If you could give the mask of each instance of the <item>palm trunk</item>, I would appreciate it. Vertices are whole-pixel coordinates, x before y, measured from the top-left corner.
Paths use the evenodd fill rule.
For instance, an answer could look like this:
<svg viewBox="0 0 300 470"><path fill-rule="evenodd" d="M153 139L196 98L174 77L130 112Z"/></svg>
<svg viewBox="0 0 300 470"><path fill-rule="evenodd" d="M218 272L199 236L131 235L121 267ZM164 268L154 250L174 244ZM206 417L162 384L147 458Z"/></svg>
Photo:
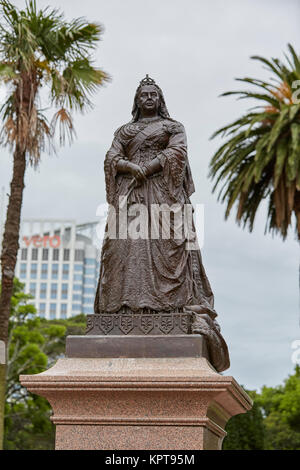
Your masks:
<svg viewBox="0 0 300 470"><path fill-rule="evenodd" d="M14 155L13 174L11 184L11 188L4 232L3 237L1 260L1 268L2 272L0 306L0 341L3 341L7 348L8 334L8 329L11 306L11 299L13 291L13 283L19 245L20 220L24 185L24 178L26 166L25 152L20 150L17 145ZM6 384L5 377L6 365L0 365L0 450L3 445L4 421L5 391Z"/></svg>

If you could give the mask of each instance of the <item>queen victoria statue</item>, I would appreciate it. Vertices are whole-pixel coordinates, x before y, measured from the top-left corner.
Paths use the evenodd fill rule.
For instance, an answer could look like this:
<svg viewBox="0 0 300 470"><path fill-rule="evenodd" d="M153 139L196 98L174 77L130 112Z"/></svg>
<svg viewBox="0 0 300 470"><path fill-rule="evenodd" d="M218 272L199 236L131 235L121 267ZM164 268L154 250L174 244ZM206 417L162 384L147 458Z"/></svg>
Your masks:
<svg viewBox="0 0 300 470"><path fill-rule="evenodd" d="M162 91L152 78L146 76L140 83L135 94L131 121L116 130L111 147L107 153L104 164L107 200L109 209L106 231L102 249L100 274L95 301L95 314L88 317L87 334L109 334L150 335L199 334L205 337L212 365L219 371L229 368L228 350L217 323L213 294L203 266L194 230L190 197L195 191L188 158L186 137L184 126L170 117Z"/></svg>

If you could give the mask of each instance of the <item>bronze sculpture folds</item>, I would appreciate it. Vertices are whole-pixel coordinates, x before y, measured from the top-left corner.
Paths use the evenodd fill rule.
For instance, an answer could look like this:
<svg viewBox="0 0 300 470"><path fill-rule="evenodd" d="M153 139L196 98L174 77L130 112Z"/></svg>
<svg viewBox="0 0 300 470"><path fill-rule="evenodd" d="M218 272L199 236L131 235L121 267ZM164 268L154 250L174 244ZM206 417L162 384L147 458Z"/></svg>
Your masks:
<svg viewBox="0 0 300 470"><path fill-rule="evenodd" d="M95 301L95 314L106 316L112 327L106 331L115 331L113 317L128 328L118 334L127 334L134 330L134 319L140 315L143 319L141 325L149 325L144 328L144 334L150 334L159 318L169 317L170 321L159 323L166 324L166 329L160 328L163 334L172 334L173 326L182 326L184 315L190 320L190 327L186 325L185 333L200 333L206 337L212 363L219 372L229 367L228 350L217 323L212 291L202 263L200 250L195 247L191 249L188 244L191 240L185 230L178 237L178 214L185 214L185 207L191 206L190 197L195 190L189 164L185 131L182 124L170 118L162 92L153 80L146 76L137 89L132 113L133 117L129 123L122 126L115 132L113 143L105 158L105 174L107 198L114 221L114 237L108 228L102 247L100 276ZM135 237L123 233L124 213L126 217L126 229L133 225ZM169 237L165 236L163 223L167 220L169 224ZM163 213L167 211L171 208L166 220ZM158 216L154 223L153 218L154 212ZM109 215L108 224L111 220Z"/></svg>

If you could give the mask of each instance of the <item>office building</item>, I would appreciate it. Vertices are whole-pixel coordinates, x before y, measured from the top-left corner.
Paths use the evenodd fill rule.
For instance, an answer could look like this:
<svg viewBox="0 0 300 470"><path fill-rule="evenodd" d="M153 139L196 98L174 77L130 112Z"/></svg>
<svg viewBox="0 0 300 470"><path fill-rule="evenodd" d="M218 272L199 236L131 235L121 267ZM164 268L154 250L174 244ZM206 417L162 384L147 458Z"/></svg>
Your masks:
<svg viewBox="0 0 300 470"><path fill-rule="evenodd" d="M73 220L26 219L22 223L20 242L20 247L16 269L16 275L25 286L25 292L32 294L34 298L34 303L40 316L49 319L67 318L82 313L86 314L93 313L94 298L98 280L100 252L94 241L97 222L79 225Z"/></svg>

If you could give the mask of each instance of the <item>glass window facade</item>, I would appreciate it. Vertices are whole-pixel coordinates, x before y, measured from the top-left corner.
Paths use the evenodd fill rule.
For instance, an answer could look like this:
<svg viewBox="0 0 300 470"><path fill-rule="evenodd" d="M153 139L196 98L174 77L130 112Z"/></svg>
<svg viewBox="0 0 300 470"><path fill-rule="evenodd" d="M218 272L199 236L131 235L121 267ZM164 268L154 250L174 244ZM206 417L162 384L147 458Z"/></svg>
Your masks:
<svg viewBox="0 0 300 470"><path fill-rule="evenodd" d="M25 279L26 278L27 270L27 264L25 263L21 263L20 268L20 277L21 279Z"/></svg>
<svg viewBox="0 0 300 470"><path fill-rule="evenodd" d="M55 319L56 315L56 303L50 303L50 317L51 319Z"/></svg>
<svg viewBox="0 0 300 470"><path fill-rule="evenodd" d="M63 256L63 260L65 261L69 261L70 259L70 250L68 249L64 249Z"/></svg>
<svg viewBox="0 0 300 470"><path fill-rule="evenodd" d="M91 287L85 287L84 290L84 294L87 295L94 295L95 291L95 289Z"/></svg>
<svg viewBox="0 0 300 470"><path fill-rule="evenodd" d="M32 263L31 266L30 276L32 279L36 279L37 277L37 263Z"/></svg>
<svg viewBox="0 0 300 470"><path fill-rule="evenodd" d="M67 318L67 304L61 304L60 313L60 318L64 319Z"/></svg>
<svg viewBox="0 0 300 470"><path fill-rule="evenodd" d="M85 274L87 275L91 275L95 274L95 269L91 268L85 268Z"/></svg>
<svg viewBox="0 0 300 470"><path fill-rule="evenodd" d="M41 283L40 286L40 298L45 299L47 294L47 283Z"/></svg>
<svg viewBox="0 0 300 470"><path fill-rule="evenodd" d="M85 306L83 309L83 313L86 314L93 314L94 312L93 306Z"/></svg>
<svg viewBox="0 0 300 470"><path fill-rule="evenodd" d="M48 277L48 265L45 263L43 263L41 267L41 278L43 279L47 279Z"/></svg>
<svg viewBox="0 0 300 470"><path fill-rule="evenodd" d="M82 291L82 284L74 284L73 287L73 291Z"/></svg>
<svg viewBox="0 0 300 470"><path fill-rule="evenodd" d="M35 297L36 295L36 283L34 282L35 283L30 283L30 289L29 291L31 295Z"/></svg>
<svg viewBox="0 0 300 470"><path fill-rule="evenodd" d="M63 270L62 275L63 279L68 279L69 277L69 265L67 264L63 264Z"/></svg>
<svg viewBox="0 0 300 470"><path fill-rule="evenodd" d="M57 297L57 283L52 283L51 286L51 290L50 295L51 299L56 299Z"/></svg>
<svg viewBox="0 0 300 470"><path fill-rule="evenodd" d="M96 259L90 258L85 258L84 262L86 263L84 264L91 266L95 266L96 264Z"/></svg>
<svg viewBox="0 0 300 470"><path fill-rule="evenodd" d="M56 264L52 264L52 279L58 279L59 265L58 263L54 263Z"/></svg>
<svg viewBox="0 0 300 470"><path fill-rule="evenodd" d="M41 317L45 317L46 309L46 304L44 303L40 303L39 305L39 309L38 312Z"/></svg>
<svg viewBox="0 0 300 470"><path fill-rule="evenodd" d="M84 259L84 250L82 250L76 249L75 252L75 262L78 261L83 261Z"/></svg>
<svg viewBox="0 0 300 470"><path fill-rule="evenodd" d="M72 310L79 313L80 311L81 313L82 308L81 310L81 305L79 304L73 304L72 306Z"/></svg>
<svg viewBox="0 0 300 470"><path fill-rule="evenodd" d="M77 272L83 272L83 264L75 264L74 267L74 271Z"/></svg>
<svg viewBox="0 0 300 470"><path fill-rule="evenodd" d="M61 296L62 299L67 299L68 297L68 285L67 283L63 283L62 285Z"/></svg>
<svg viewBox="0 0 300 470"><path fill-rule="evenodd" d="M81 301L82 300L82 296L79 294L73 294L73 301Z"/></svg>

